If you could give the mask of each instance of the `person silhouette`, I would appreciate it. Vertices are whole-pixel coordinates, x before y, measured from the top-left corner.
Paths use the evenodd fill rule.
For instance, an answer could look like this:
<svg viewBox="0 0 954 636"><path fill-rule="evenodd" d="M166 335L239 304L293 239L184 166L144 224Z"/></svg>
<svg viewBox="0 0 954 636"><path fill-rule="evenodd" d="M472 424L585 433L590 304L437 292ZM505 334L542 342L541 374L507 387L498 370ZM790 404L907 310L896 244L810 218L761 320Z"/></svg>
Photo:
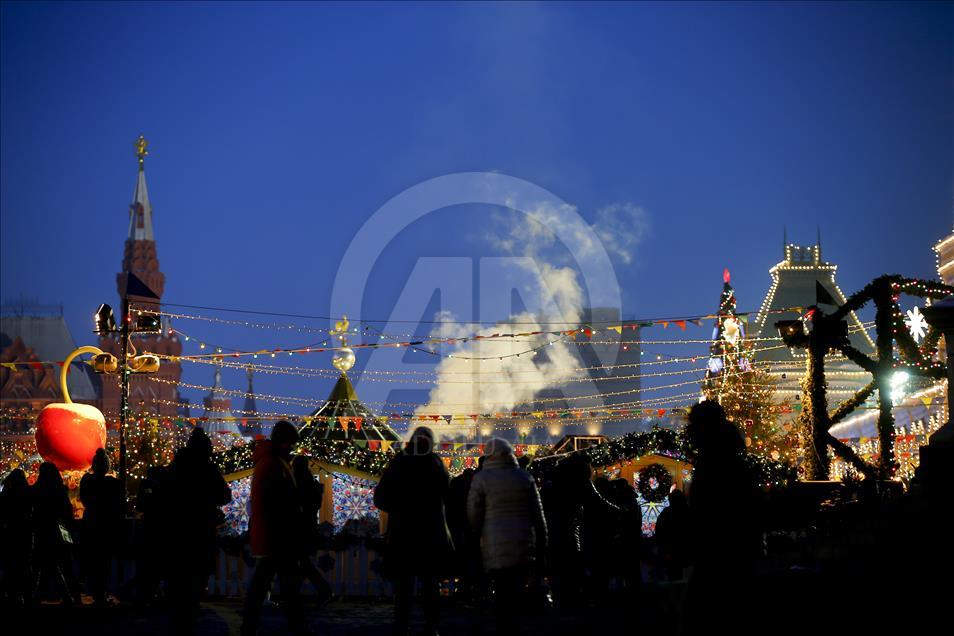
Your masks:
<svg viewBox="0 0 954 636"><path fill-rule="evenodd" d="M194 428L186 445L178 450L168 469L168 478L163 490L163 509L167 511L167 520L170 537L182 537L166 554L168 562L167 579L174 625L177 632L194 633L197 625L200 601L214 563L216 526L223 520L224 516L220 508L231 501L231 491L221 472L212 460L212 443L202 428Z"/></svg>
<svg viewBox="0 0 954 636"><path fill-rule="evenodd" d="M497 631L502 634L520 633L520 608L524 601L532 567L546 553L547 529L540 498L535 482L528 472L519 467L511 443L499 438L493 438L486 444L484 454L487 458L482 471L474 476L468 496L467 511L469 521L479 539L483 566L493 582L495 603L497 611Z"/></svg>
<svg viewBox="0 0 954 636"><path fill-rule="evenodd" d="M387 514L385 569L395 586L395 634L406 634L409 628L411 605L415 579L419 581L424 596L425 634L436 634L439 620L439 596L438 577L450 564L453 546L446 520L445 506L449 488L449 477L442 461L434 452L434 435L428 427L418 427L413 432L403 451L395 456L383 473L374 493L374 505Z"/></svg>
<svg viewBox="0 0 954 636"><path fill-rule="evenodd" d="M642 571L643 542L642 529L642 511L636 491L626 479L618 478L609 481L608 498L622 511L617 516L616 529L613 535L613 548L618 556L611 568L611 574L617 576L625 586L631 600L641 590L643 582Z"/></svg>
<svg viewBox="0 0 954 636"><path fill-rule="evenodd" d="M90 591L96 605L104 605L107 601L106 594L110 567L117 542L116 537L122 536L125 499L122 483L115 477L109 475L109 462L105 449L101 448L95 451L90 471L83 476L80 482L79 496L84 508L82 523L82 543Z"/></svg>
<svg viewBox="0 0 954 636"><path fill-rule="evenodd" d="M300 560L305 551L307 522L304 515L294 473L290 463L292 451L299 439L298 431L290 422L282 420L275 424L269 440L256 441L253 453L254 465L250 497L250 546L257 563L245 599L241 629L243 636L256 634L260 623L262 605L276 575L279 580L282 604L292 634L302 634L307 631L300 593L301 581Z"/></svg>
<svg viewBox="0 0 954 636"><path fill-rule="evenodd" d="M23 469L15 468L4 478L2 491L0 491L0 536L5 537L0 543L0 570L3 578L0 584L0 601L13 607L25 607L30 601L30 553L32 541L31 530L31 506L30 489Z"/></svg>
<svg viewBox="0 0 954 636"><path fill-rule="evenodd" d="M149 466L145 477L139 485L135 508L141 516L138 526L136 553L136 572L133 584L137 600L143 603L148 603L156 597L163 571L164 555L164 546L167 536L164 529L166 522L165 513L163 509L164 485L167 479L167 472L165 466Z"/></svg>
<svg viewBox="0 0 954 636"><path fill-rule="evenodd" d="M303 516L302 554L299 561L299 567L303 577L310 580L315 589L318 603L323 604L333 596L332 588L311 559L319 546L319 514L324 493L324 486L316 480L310 468L309 458L299 454L292 460L292 468Z"/></svg>
<svg viewBox="0 0 954 636"><path fill-rule="evenodd" d="M761 547L760 536L755 519L757 496L754 478L744 459L745 447L740 431L728 420L721 406L716 401L704 400L691 408L685 434L695 454L693 477L687 493L691 521L693 565L684 609L682 631L686 634L709 632L718 627L735 625L737 616L725 610L736 604L738 598L745 598Z"/></svg>
<svg viewBox="0 0 954 636"><path fill-rule="evenodd" d="M673 489L668 496L669 505L658 515L654 536L658 557L663 574L668 581L683 580L685 569L689 563L691 519L688 505L684 492L678 489Z"/></svg>
<svg viewBox="0 0 954 636"><path fill-rule="evenodd" d="M594 520L619 512L619 508L608 501L597 491L592 481L592 466L588 458L581 453L573 453L561 459L551 472L550 479L545 483L541 493L549 534L549 553L548 562L554 601L564 608L579 604L582 598L582 588L584 581L584 567L583 558L585 522L588 518L592 528ZM594 541L592 534L588 540Z"/></svg>
<svg viewBox="0 0 954 636"><path fill-rule="evenodd" d="M33 541L34 579L32 601L36 601L42 583L50 579L59 589L64 605L72 605L80 601L71 557L73 517L73 509L66 486L57 467L52 462L42 462L39 468L37 479L31 488Z"/></svg>
<svg viewBox="0 0 954 636"><path fill-rule="evenodd" d="M458 475L451 479L446 506L446 518L452 541L455 548L453 574L457 582L455 593L463 597L467 597L475 593L481 570L479 540L470 526L467 516L467 508L468 496L475 473L475 468L466 468Z"/></svg>

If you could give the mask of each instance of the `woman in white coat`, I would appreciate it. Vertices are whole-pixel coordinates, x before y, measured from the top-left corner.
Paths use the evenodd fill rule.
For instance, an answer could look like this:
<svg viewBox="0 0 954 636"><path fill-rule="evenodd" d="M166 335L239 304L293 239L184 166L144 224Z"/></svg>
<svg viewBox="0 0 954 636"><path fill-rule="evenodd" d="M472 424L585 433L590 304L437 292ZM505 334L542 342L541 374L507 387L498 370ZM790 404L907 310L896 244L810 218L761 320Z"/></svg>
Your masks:
<svg viewBox="0 0 954 636"><path fill-rule="evenodd" d="M468 496L468 518L480 541L483 566L493 582L499 632L519 632L516 623L518 612L533 565L545 553L547 537L546 524L539 494L535 482L528 472L519 468L511 443L495 437L486 444L484 454L486 458L483 468L475 474Z"/></svg>

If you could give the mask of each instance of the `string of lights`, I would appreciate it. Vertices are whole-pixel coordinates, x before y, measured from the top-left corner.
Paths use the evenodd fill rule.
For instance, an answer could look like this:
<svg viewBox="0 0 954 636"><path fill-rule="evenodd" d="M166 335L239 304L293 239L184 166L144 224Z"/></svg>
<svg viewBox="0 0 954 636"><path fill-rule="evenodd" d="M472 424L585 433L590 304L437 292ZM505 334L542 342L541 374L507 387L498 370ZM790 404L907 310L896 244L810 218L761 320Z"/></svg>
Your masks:
<svg viewBox="0 0 954 636"><path fill-rule="evenodd" d="M329 339L314 344L289 348L260 349L253 351L243 351L215 345L213 353L178 356L177 359L210 357L215 358L227 355L234 357L268 355L274 358L279 354L316 353L341 350L345 348L399 348L403 347L437 357L470 360L501 360L528 354L534 355L545 347L561 342L567 342L579 345L613 345L628 348L628 343L615 340L595 340L589 339L581 341L574 339L578 333L587 333L588 329L556 332L531 332L527 334L494 334L487 336L476 336L469 338L439 338L431 337L413 341L365 343L357 343L346 346L331 347L325 346ZM502 355L480 356L466 355L458 353L443 354L421 346L425 344L457 344L470 341L511 342L534 342L534 340L515 340L514 337L525 335L560 335L557 339L520 351ZM709 344L711 340L678 339L680 340L659 340L641 341L639 345L674 345ZM781 338L749 338L749 342L778 342ZM201 350L207 348L208 343L196 340ZM175 329L187 341L191 340L191 336ZM864 325L848 332L865 330ZM754 348L752 354L768 348ZM382 338L393 338L384 334L377 334ZM661 354L657 354L657 359L662 358ZM777 345L778 349L786 345Z"/></svg>
<svg viewBox="0 0 954 636"><path fill-rule="evenodd" d="M286 313L271 311L192 305L163 301L163 306L211 311L303 319L308 320L335 321L339 318L328 316ZM718 318L718 314L700 314L687 316L630 319L626 320L591 321L585 326L602 325L623 325L628 328L638 328L646 323L661 324L677 324L681 322L692 323L699 321ZM534 325L540 322L501 321L421 320L415 320L352 318L352 322L372 324L435 324L466 325L496 325L500 324L517 325ZM781 313L802 312L803 307L790 307L776 310L737 312L737 315L744 316ZM562 325L578 325L579 321L565 322L546 320L547 324Z"/></svg>
<svg viewBox="0 0 954 636"><path fill-rule="evenodd" d="M312 399L293 396L278 396L263 394L253 394L256 399L272 402L298 406L311 406L316 407L321 405L325 402ZM446 409L452 406L473 406L465 403L453 405L447 403L438 405L402 402L377 403L392 407L405 406L416 409L424 407ZM645 404L651 404L661 400L671 399L672 395L620 403L613 405L614 407ZM248 396L248 393L236 390L215 389L223 393L241 397ZM150 377L149 381L173 385L177 384L173 381L157 377ZM214 387L188 384L188 388L211 391ZM596 395L576 396L580 399L590 398L597 399L601 398L604 394L594 394ZM596 407L579 407L583 410L606 407L600 406ZM617 392L620 394L635 393L629 391L625 392ZM566 398L554 398L555 402ZM188 403L181 403L182 406L188 406ZM542 400L535 400L535 402L542 402ZM376 404L372 400L369 404ZM686 384L682 383L675 386ZM525 412L531 413L536 411Z"/></svg>

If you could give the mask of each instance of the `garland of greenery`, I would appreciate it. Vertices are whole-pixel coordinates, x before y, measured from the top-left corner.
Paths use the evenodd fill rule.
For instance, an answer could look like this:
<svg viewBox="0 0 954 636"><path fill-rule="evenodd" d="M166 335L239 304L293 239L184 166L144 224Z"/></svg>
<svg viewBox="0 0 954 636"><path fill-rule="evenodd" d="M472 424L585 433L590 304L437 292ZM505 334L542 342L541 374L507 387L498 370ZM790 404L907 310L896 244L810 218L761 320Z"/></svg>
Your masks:
<svg viewBox="0 0 954 636"><path fill-rule="evenodd" d="M380 475L393 457L395 452L373 451L365 448L361 448L346 440L333 440L317 439L309 437L301 441L296 450L297 453L324 460L332 464L349 468L374 476ZM214 460L224 474L228 474L251 469L253 465L253 443L235 445L214 455Z"/></svg>
<svg viewBox="0 0 954 636"><path fill-rule="evenodd" d="M877 388L877 382L873 380L864 387L855 393L855 395L841 403L829 416L829 429L839 422L852 411L861 405Z"/></svg>
<svg viewBox="0 0 954 636"><path fill-rule="evenodd" d="M657 463L653 463L642 469L639 473L636 486L639 493L645 501L653 503L659 503L666 499L673 485L673 480L672 476L666 468L661 464Z"/></svg>
<svg viewBox="0 0 954 636"><path fill-rule="evenodd" d="M815 314L812 320L824 320L834 324L873 300L876 306L876 323L877 359L872 359L845 342L823 344L824 351L809 352L809 367L803 380L803 411L799 420L807 476L812 479L826 479L828 474L826 446L831 446L835 453L872 476L874 470L865 464L850 448L834 439L827 431L832 425L846 416L878 388L881 412L877 423L881 448L879 467L882 477L890 477L895 467L893 445L893 418L890 399L885 393L889 373L897 368L904 368L918 375L939 379L947 372L943 363L930 359L936 351L940 334L931 327L921 347L915 343L904 323L898 300L902 293L922 298L939 299L954 294L954 287L937 282L906 278L896 275L886 275L875 279L850 297L832 315ZM836 408L830 415L827 410L826 383L824 377L824 355L830 345L874 376L872 382ZM900 358L891 356L892 342L896 343ZM816 358L817 369L810 363Z"/></svg>
<svg viewBox="0 0 954 636"><path fill-rule="evenodd" d="M600 467L633 460L652 454L665 456L691 464L695 453L681 433L668 429L656 428L647 432L631 433L573 453L584 455L594 467ZM326 440L309 438L302 441L296 452L375 476L381 474L394 456L394 452L373 451L358 447L346 440ZM746 453L743 458L760 485L765 487L785 485L795 478L795 470L788 465ZM252 469L254 442L236 445L215 454L214 460L225 475ZM565 455L537 458L530 464L529 471L539 480L545 480L550 472Z"/></svg>
<svg viewBox="0 0 954 636"><path fill-rule="evenodd" d="M570 455L578 455L587 459L592 466L598 468L630 461L636 461L647 455L660 455L691 464L695 457L695 452L682 433L669 429L655 428L647 432L635 432L564 455L553 455L534 459L528 469L540 483L549 479L550 473L562 459ZM786 485L796 478L795 469L786 463L775 461L746 452L742 457L758 484L763 487L772 487Z"/></svg>

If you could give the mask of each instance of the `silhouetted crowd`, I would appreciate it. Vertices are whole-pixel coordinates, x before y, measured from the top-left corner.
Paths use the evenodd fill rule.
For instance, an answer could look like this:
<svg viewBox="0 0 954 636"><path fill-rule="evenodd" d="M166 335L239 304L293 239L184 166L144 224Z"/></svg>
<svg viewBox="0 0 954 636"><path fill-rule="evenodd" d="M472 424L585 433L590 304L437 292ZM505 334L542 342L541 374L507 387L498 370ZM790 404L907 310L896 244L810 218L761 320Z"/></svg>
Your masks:
<svg viewBox="0 0 954 636"><path fill-rule="evenodd" d="M3 603L13 607L30 608L51 594L59 597L64 606L81 604L82 580L95 605L106 606L116 602L107 592L111 572L128 536L126 498L122 482L109 474L109 461L104 448L94 454L91 468L80 480L78 497L84 513L77 523L66 485L56 465L46 461L40 465L35 483L31 487L23 470L15 469L5 477L0 498ZM231 501L231 491L212 459L212 443L202 429L195 429L184 447L178 450L167 467L150 467L140 486L135 506L142 518L135 534L136 574L123 590L129 601L148 602L155 598L163 582L174 628L186 632L193 630L214 557L216 529L225 518L220 508Z"/></svg>
<svg viewBox="0 0 954 636"><path fill-rule="evenodd" d="M433 431L420 426L384 471L373 494L384 528L381 574L394 585L394 633L409 634L413 606L419 598L426 634L438 634L442 586L465 604L493 606L498 634L533 633L532 614L547 609L585 613L610 601L638 617L646 592L645 571L657 582L687 581L677 632L689 635L731 627L738 633L759 623L738 621L739 599L762 599L757 570L763 557L765 502L745 461L743 440L717 403L704 401L691 409L686 434L697 454L688 494L674 489L658 518L653 542L643 540L640 502L633 487L623 479L595 478L584 453L571 453L558 460L538 483L506 439L490 439L477 466L451 479L436 451ZM2 598L8 606L29 607L52 594L68 606L79 602L82 583L95 604L107 606L115 600L107 592L110 573L127 534L124 488L109 472L108 456L101 448L78 486L84 514L77 525L63 477L52 463L43 463L32 487L21 469L7 475L0 495ZM212 458L212 443L198 428L168 466L149 468L136 497L135 576L122 588L123 601L146 604L163 599L175 634L195 632L200 602L211 574L230 490ZM294 425L281 420L273 428L270 439L255 442L249 512L248 546L255 565L242 607L242 634L257 634L262 608L275 583L291 634L307 633L301 590L305 579L311 580L321 604L332 597L332 590L312 560L321 544L318 521L324 489L311 472L308 457L292 455L300 437ZM937 519L915 511L909 517L936 528Z"/></svg>
<svg viewBox="0 0 954 636"><path fill-rule="evenodd" d="M381 478L375 493L375 505L387 515L385 573L395 584L395 633L407 635L414 589L419 589L427 634L438 633L439 581L452 578L458 594L480 601L493 600L498 634L528 633L527 611L552 606L562 611L587 610L613 599L637 611L642 597L644 564L649 563L660 580L683 580L693 564L686 607L708 620L746 585L761 544L753 513L724 514L726 499L757 507L758 491L744 461L742 438L717 404L705 401L693 409L687 434L699 452L690 499L677 489L669 494L669 505L658 518L653 557L643 541L641 506L635 489L624 479L593 478L593 468L582 453L569 454L558 462L539 485L527 470L527 458L517 458L510 443L497 437L488 442L477 467L450 479L434 449L434 435L426 426L415 429L404 452L396 456ZM681 626L684 633L700 633L704 626L686 618Z"/></svg>

